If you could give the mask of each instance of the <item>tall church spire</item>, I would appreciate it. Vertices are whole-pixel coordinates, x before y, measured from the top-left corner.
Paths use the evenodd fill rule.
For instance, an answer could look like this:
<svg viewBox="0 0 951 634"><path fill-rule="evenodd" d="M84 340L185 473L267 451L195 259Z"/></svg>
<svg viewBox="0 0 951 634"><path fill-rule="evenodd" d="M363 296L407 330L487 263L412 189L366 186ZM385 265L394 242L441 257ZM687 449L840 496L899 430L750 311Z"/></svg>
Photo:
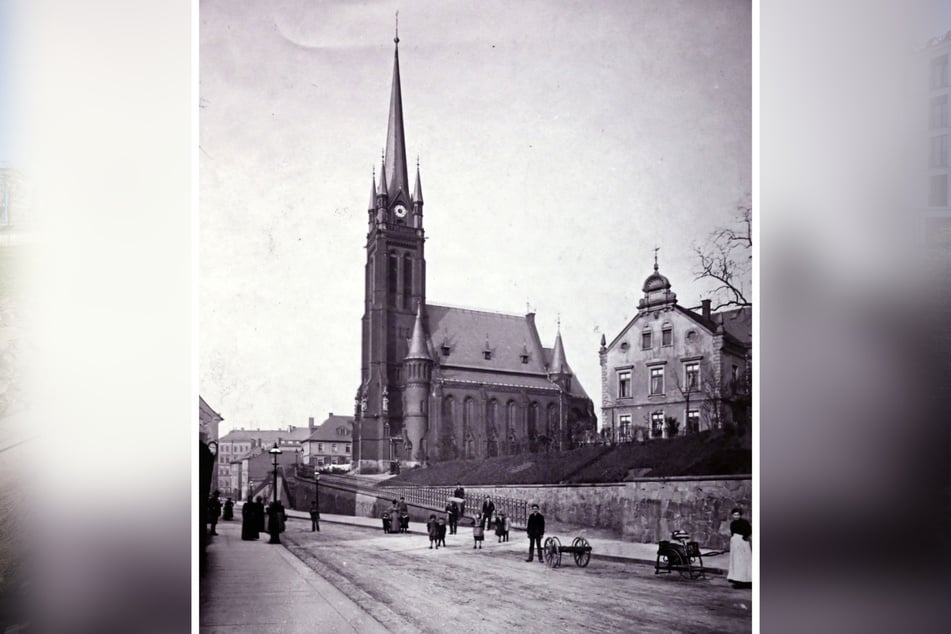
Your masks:
<svg viewBox="0 0 951 634"><path fill-rule="evenodd" d="M423 203L423 197L422 193L420 176L419 163L417 158L417 165L415 185L412 200L415 203Z"/></svg>
<svg viewBox="0 0 951 634"><path fill-rule="evenodd" d="M398 31L394 38L395 48L391 98L389 111L384 173L380 177L386 180L388 190L391 196L395 197L402 191L407 197L410 195L407 168L399 68L398 47L399 40Z"/></svg>

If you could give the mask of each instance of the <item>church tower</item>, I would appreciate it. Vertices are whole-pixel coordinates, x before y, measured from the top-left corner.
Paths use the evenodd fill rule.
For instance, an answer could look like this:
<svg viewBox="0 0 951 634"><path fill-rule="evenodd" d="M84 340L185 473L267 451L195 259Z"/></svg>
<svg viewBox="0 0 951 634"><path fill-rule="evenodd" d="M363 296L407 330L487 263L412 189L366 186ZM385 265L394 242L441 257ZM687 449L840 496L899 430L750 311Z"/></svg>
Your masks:
<svg viewBox="0 0 951 634"><path fill-rule="evenodd" d="M385 151L378 180L374 172L368 209L365 278L365 307L362 324L361 385L358 393L356 459L361 470L369 472L385 468L391 460L402 458L403 439L408 435L404 427L404 409L403 386L409 379L404 375L403 362L409 352L414 329L425 313L425 272L422 192L418 162L414 193L409 190L399 67L398 34L395 38L394 62ZM414 454L422 445L413 437L410 441Z"/></svg>
<svg viewBox="0 0 951 634"><path fill-rule="evenodd" d="M425 439L428 431L428 404L432 379L433 361L428 348L424 325L423 308L421 303L417 309L417 314L408 353L404 361L405 387L403 393L403 412L404 416L403 453L400 457L410 465L426 463L428 457Z"/></svg>

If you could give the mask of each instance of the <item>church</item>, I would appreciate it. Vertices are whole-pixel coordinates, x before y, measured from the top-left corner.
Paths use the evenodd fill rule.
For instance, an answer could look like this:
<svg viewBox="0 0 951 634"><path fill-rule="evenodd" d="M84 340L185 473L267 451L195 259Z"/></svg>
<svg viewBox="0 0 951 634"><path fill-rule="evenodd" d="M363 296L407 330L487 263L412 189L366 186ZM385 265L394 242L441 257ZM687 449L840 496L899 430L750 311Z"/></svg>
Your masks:
<svg viewBox="0 0 951 634"><path fill-rule="evenodd" d="M418 163L412 192L409 187L403 119L397 35L385 151L378 180L373 174L370 192L365 273L365 306L362 321L361 381L355 398L354 461L360 473L380 472L397 460L405 467L463 458L472 459L539 451L555 451L571 448L596 429L597 422L593 402L571 372L559 329L552 347L542 345L532 314L518 315L427 304L423 195Z"/></svg>

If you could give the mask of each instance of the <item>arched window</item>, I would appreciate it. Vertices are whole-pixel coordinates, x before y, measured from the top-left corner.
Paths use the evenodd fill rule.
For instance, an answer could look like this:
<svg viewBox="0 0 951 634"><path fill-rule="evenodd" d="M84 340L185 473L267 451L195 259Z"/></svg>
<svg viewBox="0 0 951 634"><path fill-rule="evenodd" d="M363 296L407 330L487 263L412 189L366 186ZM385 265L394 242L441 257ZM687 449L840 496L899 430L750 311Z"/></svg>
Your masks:
<svg viewBox="0 0 951 634"><path fill-rule="evenodd" d="M497 400L493 398L488 401L486 405L486 414L485 418L486 422L487 437L490 435L489 430L496 430L498 404Z"/></svg>
<svg viewBox="0 0 951 634"><path fill-rule="evenodd" d="M395 303L395 298L397 294L399 260L399 256L392 252L389 256L389 269L387 273L388 285L387 294L391 305Z"/></svg>
<svg viewBox="0 0 951 634"><path fill-rule="evenodd" d="M547 411L547 424L546 435L551 439L557 438L558 433L559 422L558 411L558 406L554 404L549 404Z"/></svg>
<svg viewBox="0 0 951 634"><path fill-rule="evenodd" d="M407 254L403 256L403 282L404 306L412 308L411 303L413 275L411 256Z"/></svg>
<svg viewBox="0 0 951 634"><path fill-rule="evenodd" d="M528 414L528 425L527 434L529 439L533 440L537 437L538 433L537 429L538 425L539 407L538 402L532 402L529 407Z"/></svg>

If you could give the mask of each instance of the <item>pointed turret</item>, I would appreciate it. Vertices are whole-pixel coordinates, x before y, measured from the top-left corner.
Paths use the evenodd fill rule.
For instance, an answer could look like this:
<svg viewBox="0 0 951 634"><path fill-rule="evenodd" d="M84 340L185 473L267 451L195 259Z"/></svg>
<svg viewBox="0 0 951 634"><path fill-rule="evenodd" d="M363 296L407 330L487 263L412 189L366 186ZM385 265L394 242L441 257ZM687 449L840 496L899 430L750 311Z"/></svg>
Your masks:
<svg viewBox="0 0 951 634"><path fill-rule="evenodd" d="M420 172L419 167L419 163L417 159L417 167L415 185L412 198L412 202L417 205L421 205L423 202L423 196L421 186Z"/></svg>
<svg viewBox="0 0 951 634"><path fill-rule="evenodd" d="M570 374L565 354L559 327L559 330L557 334L553 351L551 365L549 369L550 374Z"/></svg>
<svg viewBox="0 0 951 634"><path fill-rule="evenodd" d="M423 324L422 307L422 303L419 303L412 336L409 346L409 351L405 359L422 359L431 361L427 345Z"/></svg>
<svg viewBox="0 0 951 634"><path fill-rule="evenodd" d="M399 40L398 35L394 38L395 47L392 86L388 123L386 150L386 160L383 174L381 176L387 183L388 190L395 197L401 192L409 196L408 176L406 164L406 156L401 91L399 68L398 47Z"/></svg>
<svg viewBox="0 0 951 634"><path fill-rule="evenodd" d="M375 172L374 168L373 174L371 178L371 188L368 211L375 210L377 206L376 201L377 194L376 187Z"/></svg>
<svg viewBox="0 0 951 634"><path fill-rule="evenodd" d="M379 185L377 192L378 197L388 197L388 190L385 175L386 166L385 159L385 154L381 156L381 177Z"/></svg>

